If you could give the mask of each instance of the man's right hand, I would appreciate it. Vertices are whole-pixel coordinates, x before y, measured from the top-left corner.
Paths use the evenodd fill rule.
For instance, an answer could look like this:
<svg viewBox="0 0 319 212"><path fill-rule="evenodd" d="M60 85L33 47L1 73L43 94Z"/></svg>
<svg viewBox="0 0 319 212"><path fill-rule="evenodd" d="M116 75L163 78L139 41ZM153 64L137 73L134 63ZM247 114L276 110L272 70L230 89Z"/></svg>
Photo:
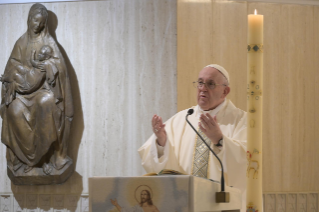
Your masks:
<svg viewBox="0 0 319 212"><path fill-rule="evenodd" d="M162 119L160 116L154 115L152 119L152 127L153 131L157 138L157 143L161 146L165 146L167 138L167 135L165 129L165 124L163 124Z"/></svg>

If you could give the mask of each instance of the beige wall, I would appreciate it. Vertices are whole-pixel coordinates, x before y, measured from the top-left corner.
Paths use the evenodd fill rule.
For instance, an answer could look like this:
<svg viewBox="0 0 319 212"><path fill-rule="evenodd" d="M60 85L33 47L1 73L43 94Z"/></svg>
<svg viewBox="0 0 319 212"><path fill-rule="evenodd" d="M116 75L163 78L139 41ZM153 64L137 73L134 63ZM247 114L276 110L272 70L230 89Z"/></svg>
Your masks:
<svg viewBox="0 0 319 212"><path fill-rule="evenodd" d="M319 78L319 6L309 6L282 4L256 3L221 1L200 1L178 0L177 32L178 36L177 62L178 72L178 111L196 104L195 91L192 87L191 82L196 80L198 72L204 66L211 63L217 63L222 65L229 71L231 78L231 93L228 97L240 108L246 110L246 102L247 14L251 14L255 8L264 16L264 89L263 132L263 168L263 186L264 192L300 192L319 191L319 153L319 112L316 110L319 106Z"/></svg>

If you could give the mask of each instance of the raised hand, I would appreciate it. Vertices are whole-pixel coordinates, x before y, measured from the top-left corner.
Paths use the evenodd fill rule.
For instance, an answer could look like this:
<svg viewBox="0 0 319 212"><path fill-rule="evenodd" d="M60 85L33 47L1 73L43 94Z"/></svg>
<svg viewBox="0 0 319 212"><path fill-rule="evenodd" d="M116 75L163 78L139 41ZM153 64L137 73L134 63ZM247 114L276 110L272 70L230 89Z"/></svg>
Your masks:
<svg viewBox="0 0 319 212"><path fill-rule="evenodd" d="M165 146L166 142L167 136L165 129L165 124L163 124L162 118L160 116L154 115L152 119L152 127L153 131L157 138L157 141L160 146Z"/></svg>
<svg viewBox="0 0 319 212"><path fill-rule="evenodd" d="M220 129L219 125L217 121L216 116L212 117L211 115L207 113L208 114L201 114L200 118L199 127L204 134L215 144L216 144L220 141L219 140L223 138L223 135Z"/></svg>
<svg viewBox="0 0 319 212"><path fill-rule="evenodd" d="M116 197L114 200L110 199L110 200L113 206L114 205L116 207L119 212L123 211L121 210L122 208L118 203Z"/></svg>
<svg viewBox="0 0 319 212"><path fill-rule="evenodd" d="M118 204L116 197L114 200L110 199L110 200L112 204L112 205L117 206Z"/></svg>

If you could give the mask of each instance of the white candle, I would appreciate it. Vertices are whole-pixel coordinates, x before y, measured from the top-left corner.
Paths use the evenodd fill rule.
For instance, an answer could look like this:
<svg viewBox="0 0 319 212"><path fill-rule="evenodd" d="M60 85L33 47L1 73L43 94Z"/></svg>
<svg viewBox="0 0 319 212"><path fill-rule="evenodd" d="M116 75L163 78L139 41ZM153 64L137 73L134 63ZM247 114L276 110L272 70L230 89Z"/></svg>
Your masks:
<svg viewBox="0 0 319 212"><path fill-rule="evenodd" d="M255 14L252 14L248 15L248 44L261 44L263 41L263 15L258 15L256 10L255 9Z"/></svg>
<svg viewBox="0 0 319 212"><path fill-rule="evenodd" d="M248 45L247 68L247 141L247 212L256 211L261 212L263 208L262 205L262 136L262 108L263 68L263 16L256 13L253 15L248 15Z"/></svg>

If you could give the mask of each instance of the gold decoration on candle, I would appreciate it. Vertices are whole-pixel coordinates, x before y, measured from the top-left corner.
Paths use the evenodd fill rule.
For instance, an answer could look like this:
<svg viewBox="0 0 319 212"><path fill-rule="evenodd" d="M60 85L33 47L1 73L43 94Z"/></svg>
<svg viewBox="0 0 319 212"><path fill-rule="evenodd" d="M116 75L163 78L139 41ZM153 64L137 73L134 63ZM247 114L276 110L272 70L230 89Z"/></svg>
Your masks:
<svg viewBox="0 0 319 212"><path fill-rule="evenodd" d="M247 212L259 212L259 210L255 207L257 206L254 206L253 202L249 202L247 206Z"/></svg>
<svg viewBox="0 0 319 212"><path fill-rule="evenodd" d="M255 149L254 150L251 154L250 151L247 151L247 176L249 179L249 174L252 169L253 171L253 179L257 179L258 177L259 164L258 160L252 160L254 154L259 154L259 151Z"/></svg>
<svg viewBox="0 0 319 212"><path fill-rule="evenodd" d="M246 93L248 94L246 95L257 96L262 96L262 92L260 91L251 91Z"/></svg>
<svg viewBox="0 0 319 212"><path fill-rule="evenodd" d="M255 127L255 122L252 118L250 121L250 127L253 128Z"/></svg>
<svg viewBox="0 0 319 212"><path fill-rule="evenodd" d="M251 113L255 113L257 111L254 109L250 109L249 112Z"/></svg>
<svg viewBox="0 0 319 212"><path fill-rule="evenodd" d="M250 72L250 74L255 74L255 66L252 66Z"/></svg>
<svg viewBox="0 0 319 212"><path fill-rule="evenodd" d="M247 48L248 52L248 53L253 52L258 52L262 53L263 51L263 44L250 44L250 46L249 44Z"/></svg>

